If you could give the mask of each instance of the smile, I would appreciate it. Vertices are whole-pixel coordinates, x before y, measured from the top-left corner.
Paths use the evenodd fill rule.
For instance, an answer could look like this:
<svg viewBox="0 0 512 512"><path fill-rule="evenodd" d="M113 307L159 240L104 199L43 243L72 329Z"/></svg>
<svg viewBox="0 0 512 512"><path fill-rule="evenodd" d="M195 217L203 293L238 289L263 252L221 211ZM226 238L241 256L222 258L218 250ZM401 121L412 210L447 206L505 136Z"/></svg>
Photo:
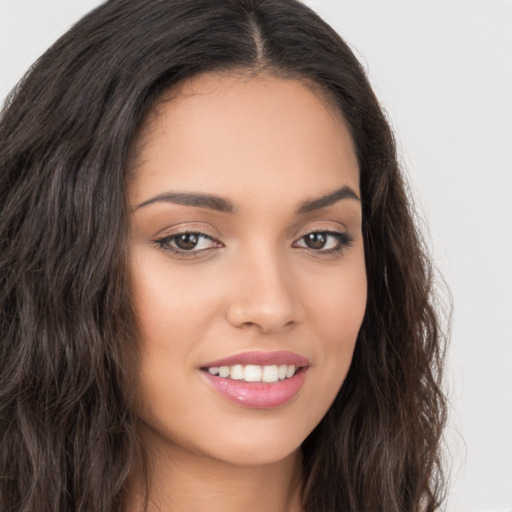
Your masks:
<svg viewBox="0 0 512 512"><path fill-rule="evenodd" d="M239 364L231 366L212 367L208 368L208 372L212 375L217 375L223 378L229 378L233 380L242 380L246 382L265 382L269 383L274 382L281 381L294 376L297 370L296 365L272 365L268 366L248 365L244 366Z"/></svg>
<svg viewBox="0 0 512 512"><path fill-rule="evenodd" d="M306 371L309 366L308 360L294 353L288 352L248 352L210 363L200 368L201 374L211 388L230 402L247 407L256 408L274 408L284 405L292 400L300 391L305 381Z"/></svg>

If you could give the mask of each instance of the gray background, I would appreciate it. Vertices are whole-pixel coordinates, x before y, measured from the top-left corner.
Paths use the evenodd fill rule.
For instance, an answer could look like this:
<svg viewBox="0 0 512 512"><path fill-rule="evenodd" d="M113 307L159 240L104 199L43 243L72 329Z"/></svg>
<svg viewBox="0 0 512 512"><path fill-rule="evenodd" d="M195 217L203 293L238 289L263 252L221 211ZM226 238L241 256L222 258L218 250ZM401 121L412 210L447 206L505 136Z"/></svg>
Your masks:
<svg viewBox="0 0 512 512"><path fill-rule="evenodd" d="M499 512L512 510L512 255L512 18L512 2L508 0L307 0L350 44L367 69L374 87L394 126L404 167L408 173L422 223L428 226L428 234L438 266L452 291L454 305L453 338L450 350L447 383L451 404L451 418L447 436L447 461L451 466L452 483L447 509L454 512ZM38 56L77 19L100 2L93 0L0 0L0 101Z"/></svg>

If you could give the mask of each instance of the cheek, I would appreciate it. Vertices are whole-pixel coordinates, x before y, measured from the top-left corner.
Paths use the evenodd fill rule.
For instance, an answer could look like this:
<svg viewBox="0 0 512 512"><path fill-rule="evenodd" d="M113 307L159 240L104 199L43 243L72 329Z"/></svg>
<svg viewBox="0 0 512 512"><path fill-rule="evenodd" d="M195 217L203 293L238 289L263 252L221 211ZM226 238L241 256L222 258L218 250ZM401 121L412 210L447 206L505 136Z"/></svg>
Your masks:
<svg viewBox="0 0 512 512"><path fill-rule="evenodd" d="M359 330L365 314L367 298L367 281L362 248L336 270L337 272L318 280L315 287L310 289L310 318L312 327L319 345L318 354L318 367L323 368L326 389L334 389L333 398L341 386L350 366Z"/></svg>
<svg viewBox="0 0 512 512"><path fill-rule="evenodd" d="M165 256L158 252L153 247L137 246L132 253L132 293L140 337L139 352L140 364L139 368L138 411L145 418L151 409L159 410L172 409L173 399L186 393L186 389L180 389L188 368L192 365L191 358L195 346L201 342L201 333L206 322L205 313L211 314L212 294L208 292L209 288L195 280L190 279L186 271L180 271L180 267L170 265Z"/></svg>
<svg viewBox="0 0 512 512"><path fill-rule="evenodd" d="M195 337L194 332L203 332L203 328L216 313L216 305L217 298L216 287L211 284L211 277L203 276L191 266L170 264L166 257L151 247L141 247L135 252L133 265L132 290L136 312L142 337L146 341L145 346L149 349L153 346L157 349L159 344L163 350L171 345L175 355L184 339L193 344Z"/></svg>
<svg viewBox="0 0 512 512"><path fill-rule="evenodd" d="M190 373L193 363L194 350L201 344L201 333L206 322L205 312L211 313L212 293L205 292L204 285L188 278L186 272L179 272L180 268L169 264L161 254L141 248L135 253L136 263L133 267L132 288L134 303L140 336L139 353L140 362L135 407L135 412L141 421L145 437L150 431L149 440L156 433L164 438L175 439L182 437L177 415L186 417L196 415L203 405L197 402L197 396L190 388ZM194 432L193 426L187 426Z"/></svg>
<svg viewBox="0 0 512 512"><path fill-rule="evenodd" d="M357 247L347 257L343 263L333 271L328 270L323 273L317 272L315 281L310 281L309 287L310 305L310 315L315 326L319 333L323 333L322 337L332 340L336 346L335 340L355 340L363 319L366 307L367 297L367 280L364 259L364 253L362 247ZM340 342L340 348L344 345Z"/></svg>

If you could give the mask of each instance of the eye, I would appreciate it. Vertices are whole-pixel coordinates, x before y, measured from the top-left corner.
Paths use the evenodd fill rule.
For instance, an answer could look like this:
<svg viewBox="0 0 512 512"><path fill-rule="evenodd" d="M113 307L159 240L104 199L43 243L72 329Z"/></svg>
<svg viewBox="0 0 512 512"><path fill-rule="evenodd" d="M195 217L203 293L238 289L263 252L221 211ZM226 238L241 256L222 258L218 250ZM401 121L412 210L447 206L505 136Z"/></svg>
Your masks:
<svg viewBox="0 0 512 512"><path fill-rule="evenodd" d="M301 237L294 245L296 247L306 248L317 252L328 253L337 252L341 251L345 248L351 246L353 241L352 237L346 233L334 231L313 231Z"/></svg>
<svg viewBox="0 0 512 512"><path fill-rule="evenodd" d="M185 232L176 233L154 241L160 248L176 254L191 255L213 248L222 247L222 244L208 235L200 232L187 231Z"/></svg>

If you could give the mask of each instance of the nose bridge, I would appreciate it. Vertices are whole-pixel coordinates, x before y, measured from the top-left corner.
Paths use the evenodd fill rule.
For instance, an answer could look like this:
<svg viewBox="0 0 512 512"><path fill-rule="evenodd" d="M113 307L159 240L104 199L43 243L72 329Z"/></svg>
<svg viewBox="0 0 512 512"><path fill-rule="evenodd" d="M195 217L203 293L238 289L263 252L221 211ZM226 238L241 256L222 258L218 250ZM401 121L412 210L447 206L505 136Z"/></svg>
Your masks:
<svg viewBox="0 0 512 512"><path fill-rule="evenodd" d="M235 288L229 308L229 319L232 324L239 327L251 325L258 328L264 332L278 331L300 321L302 314L302 309L290 269L284 253L267 241L266 243L254 244L238 256L236 267Z"/></svg>

